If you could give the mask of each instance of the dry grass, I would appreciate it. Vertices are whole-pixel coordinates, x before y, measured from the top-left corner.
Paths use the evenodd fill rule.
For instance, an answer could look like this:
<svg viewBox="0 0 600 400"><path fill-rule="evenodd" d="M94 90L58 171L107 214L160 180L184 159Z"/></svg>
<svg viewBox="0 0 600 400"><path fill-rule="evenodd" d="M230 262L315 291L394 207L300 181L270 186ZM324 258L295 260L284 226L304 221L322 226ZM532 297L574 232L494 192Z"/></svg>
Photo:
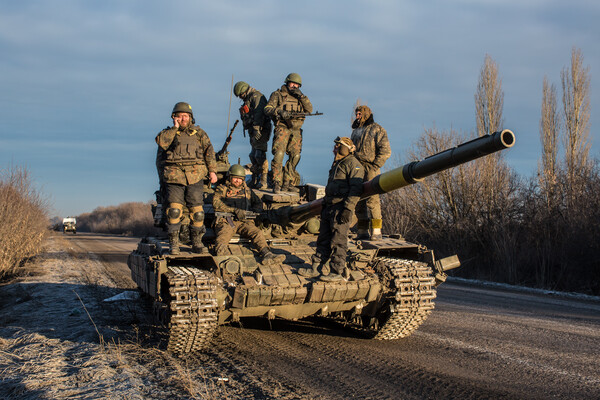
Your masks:
<svg viewBox="0 0 600 400"><path fill-rule="evenodd" d="M0 223L0 280L16 273L18 268L27 260L41 253L42 249L42 243L48 232L48 204L46 199L33 187L30 175L25 167L11 167L0 171Z"/></svg>
<svg viewBox="0 0 600 400"><path fill-rule="evenodd" d="M134 202L129 202L115 206L99 207L90 213L86 213L78 216L77 218L79 230L99 233L120 234L131 236L141 236L159 233L155 227L151 210L152 203Z"/></svg>

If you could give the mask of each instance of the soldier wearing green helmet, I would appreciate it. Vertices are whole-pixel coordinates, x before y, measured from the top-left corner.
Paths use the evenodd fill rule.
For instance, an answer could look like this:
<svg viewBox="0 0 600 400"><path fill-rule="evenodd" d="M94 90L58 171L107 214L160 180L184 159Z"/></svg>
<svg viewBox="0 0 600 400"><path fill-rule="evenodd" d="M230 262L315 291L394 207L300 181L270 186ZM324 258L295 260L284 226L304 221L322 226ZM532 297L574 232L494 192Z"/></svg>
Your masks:
<svg viewBox="0 0 600 400"><path fill-rule="evenodd" d="M215 191L213 198L213 206L216 216L214 224L214 229L216 234L215 249L217 256L229 255L228 245L230 240L236 233L249 239L258 251L261 262L266 264L281 263L285 259L285 255L276 255L272 253L262 232L255 224L253 220L247 218L247 211L262 211L263 205L261 200L245 183L246 172L243 166L236 164L231 166L228 172L228 179L227 183L219 185Z"/></svg>
<svg viewBox="0 0 600 400"><path fill-rule="evenodd" d="M162 167L162 173L158 174L165 183L168 206L166 212L170 250L171 254L180 254L179 234L184 207L188 208L191 220L190 233L192 241L192 251L199 253L207 251L201 239L205 231L203 205L203 180L208 177L211 183L217 183L215 154L208 135L200 127L196 126L192 108L188 103L178 102L173 108L171 115L174 125L163 130L155 137L159 148L157 155L157 168Z"/></svg>
<svg viewBox="0 0 600 400"><path fill-rule="evenodd" d="M267 187L268 165L266 154L271 133L271 124L270 120L264 113L264 109L267 103L266 97L262 93L243 81L238 81L233 88L234 95L243 100L243 104L239 110L244 130L248 132L251 148L250 154L252 179L251 179L250 187L264 189Z"/></svg>
<svg viewBox="0 0 600 400"><path fill-rule="evenodd" d="M304 116L296 117L293 113L312 113L313 108L309 98L300 91L302 80L298 73L289 73L285 79L285 84L272 93L268 102L264 109L264 113L272 119L275 125L272 152L274 157L272 163L273 192L278 193L282 191L298 191L295 185L299 184L300 178L296 168L300 160L302 144L302 126L305 120ZM288 158L284 169L283 160L287 153Z"/></svg>

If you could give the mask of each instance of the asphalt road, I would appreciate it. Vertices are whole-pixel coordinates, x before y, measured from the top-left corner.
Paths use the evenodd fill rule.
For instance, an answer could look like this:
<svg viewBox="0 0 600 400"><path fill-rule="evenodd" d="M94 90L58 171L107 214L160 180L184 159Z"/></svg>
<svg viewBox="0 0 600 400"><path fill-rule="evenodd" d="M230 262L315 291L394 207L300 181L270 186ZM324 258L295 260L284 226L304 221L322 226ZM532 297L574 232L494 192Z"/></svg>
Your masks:
<svg viewBox="0 0 600 400"><path fill-rule="evenodd" d="M459 283L446 283L439 287L436 308L425 323L410 337L391 341L364 340L336 326L324 326L313 321L301 322L250 320L239 326L220 326L214 347L192 359L207 375L226 377L233 393L256 398L305 398L416 399L427 398L600 399L600 301L576 299L552 295L545 295ZM78 252L97 255L117 286L128 290L136 285L130 279L126 262L128 253L134 249L138 239L106 235L79 234L67 237L75 257Z"/></svg>

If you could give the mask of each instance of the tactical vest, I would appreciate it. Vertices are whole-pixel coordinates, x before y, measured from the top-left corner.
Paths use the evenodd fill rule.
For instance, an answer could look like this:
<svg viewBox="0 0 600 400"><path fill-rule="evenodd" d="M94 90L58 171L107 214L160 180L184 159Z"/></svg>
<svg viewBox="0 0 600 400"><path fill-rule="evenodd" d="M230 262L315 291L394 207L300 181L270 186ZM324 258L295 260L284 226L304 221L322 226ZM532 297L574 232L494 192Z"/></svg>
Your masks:
<svg viewBox="0 0 600 400"><path fill-rule="evenodd" d="M221 198L222 201L229 207L245 210L249 210L249 206L250 200L249 201L250 190L244 186L237 188L228 185L224 188L225 192Z"/></svg>
<svg viewBox="0 0 600 400"><path fill-rule="evenodd" d="M170 147L167 151L167 164L190 165L204 164L204 149L201 145L197 130L188 130L184 131L179 131L178 134Z"/></svg>
<svg viewBox="0 0 600 400"><path fill-rule="evenodd" d="M282 109L287 111L294 112L304 112L304 108L298 99L286 91L282 90L281 89L280 93L282 97Z"/></svg>

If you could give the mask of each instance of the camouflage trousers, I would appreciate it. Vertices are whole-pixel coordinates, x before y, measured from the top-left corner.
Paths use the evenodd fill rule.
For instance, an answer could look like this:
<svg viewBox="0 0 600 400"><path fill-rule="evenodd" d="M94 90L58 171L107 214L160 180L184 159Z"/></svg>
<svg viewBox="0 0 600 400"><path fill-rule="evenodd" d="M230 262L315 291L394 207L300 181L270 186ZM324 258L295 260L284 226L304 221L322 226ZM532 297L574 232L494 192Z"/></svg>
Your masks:
<svg viewBox="0 0 600 400"><path fill-rule="evenodd" d="M229 253L227 248L230 240L236 233L245 238L248 238L257 249L260 252L268 246L265 238L261 230L251 221L232 221L233 226L231 226L227 219L220 217L217 221L214 227L216 235L215 243L216 245L216 255L228 255Z"/></svg>
<svg viewBox="0 0 600 400"><path fill-rule="evenodd" d="M316 244L316 252L312 259L313 263L317 262L324 263L329 259L331 271L335 273L341 274L346 266L346 261L348 245L348 235L350 223L339 223L339 215L344 210L343 202L333 205L325 206L321 213L321 222L320 229Z"/></svg>
<svg viewBox="0 0 600 400"><path fill-rule="evenodd" d="M286 127L278 126L275 131L273 140L272 153L274 156L272 163L272 173L274 182L288 182L292 185L296 185L300 183L300 175L295 169L300 160L300 156L302 148L302 129L298 128L289 129ZM283 162L286 153L289 156L284 169Z"/></svg>
<svg viewBox="0 0 600 400"><path fill-rule="evenodd" d="M374 195L366 199L358 202L355 210L358 220L364 220L377 219L381 220L382 218L380 199L379 195ZM374 169L372 166L363 164L365 168L365 173L364 182L368 181L380 174L380 169Z"/></svg>
<svg viewBox="0 0 600 400"><path fill-rule="evenodd" d="M268 162L266 158L266 151L258 149L253 147L249 155L251 162L251 170L252 174L257 176L261 176L268 173Z"/></svg>

